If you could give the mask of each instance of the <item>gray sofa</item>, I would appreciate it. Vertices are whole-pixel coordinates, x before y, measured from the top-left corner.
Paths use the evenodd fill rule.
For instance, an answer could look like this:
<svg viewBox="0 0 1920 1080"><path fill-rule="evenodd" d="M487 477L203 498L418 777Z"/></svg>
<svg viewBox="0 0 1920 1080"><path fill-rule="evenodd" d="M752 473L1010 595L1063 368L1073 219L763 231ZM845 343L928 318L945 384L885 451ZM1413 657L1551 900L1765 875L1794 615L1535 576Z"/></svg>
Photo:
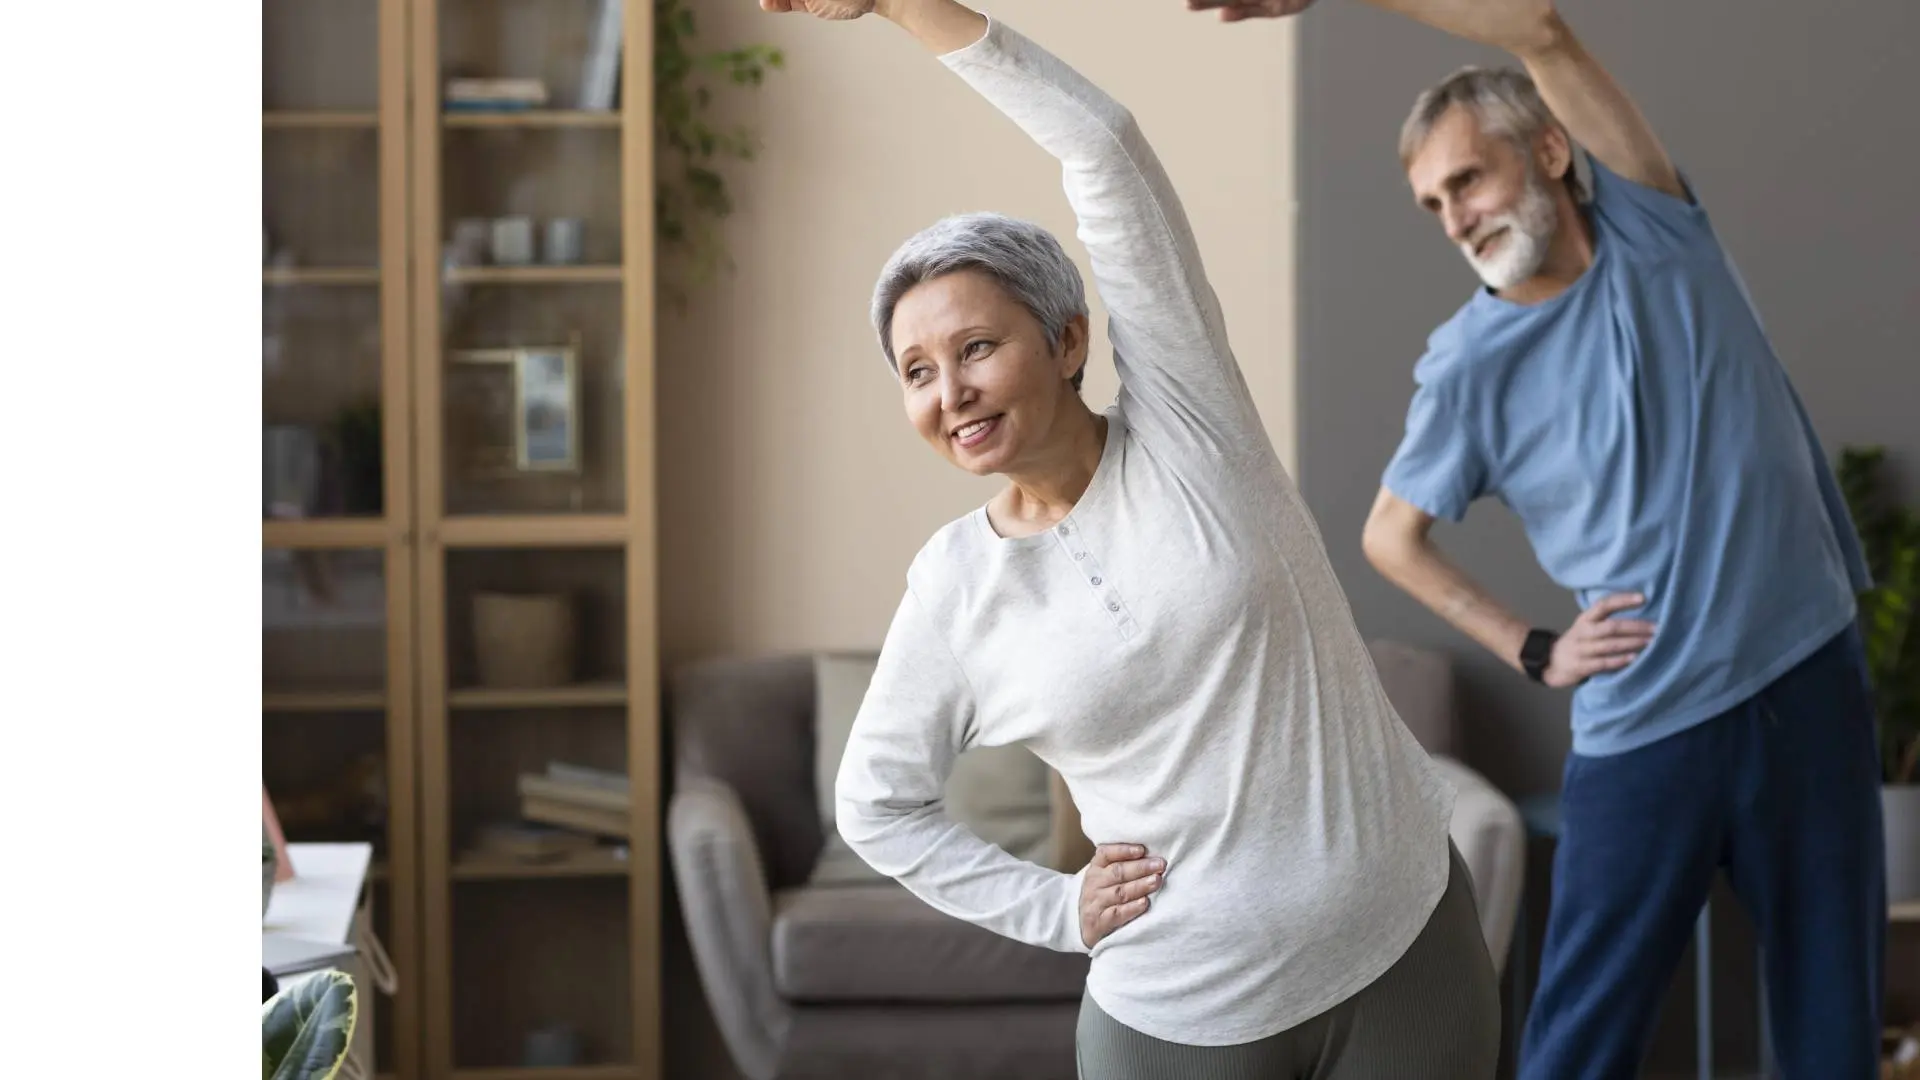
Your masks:
<svg viewBox="0 0 1920 1080"><path fill-rule="evenodd" d="M814 657L784 656L711 660L676 671L668 687L674 770L667 843L694 958L709 1006L740 1073L749 1080L810 1078L1072 1080L1074 1029L1087 958L1023 945L936 912L895 884L807 885L826 838L816 806L814 755ZM1456 757L1458 733L1450 665L1438 654L1384 641L1372 643L1375 665L1397 710L1459 790L1452 832L1472 875L1488 944L1497 965L1504 962L1519 898L1525 839L1516 807Z"/></svg>

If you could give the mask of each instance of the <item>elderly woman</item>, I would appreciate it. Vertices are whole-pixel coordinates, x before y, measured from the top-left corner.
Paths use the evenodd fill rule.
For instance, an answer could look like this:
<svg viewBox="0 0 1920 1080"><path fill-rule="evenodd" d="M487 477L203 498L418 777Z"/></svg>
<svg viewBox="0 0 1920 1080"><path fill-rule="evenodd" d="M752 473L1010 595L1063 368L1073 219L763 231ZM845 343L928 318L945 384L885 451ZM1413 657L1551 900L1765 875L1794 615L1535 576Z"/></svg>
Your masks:
<svg viewBox="0 0 1920 1080"><path fill-rule="evenodd" d="M1130 114L1064 64L1008 28L950 0L762 0L763 7L844 19L875 12L900 25L1058 160L1108 316L1121 392L1115 406L1096 414L1078 393L1089 344L1088 310L1077 268L1046 230L995 214L949 218L907 241L882 270L871 317L916 432L953 465L1009 481L987 504L940 530L915 558L837 779L837 827L856 853L939 910L1033 945L1092 955L1077 1039L1082 1075L1091 1078L1491 1078L1498 1050L1498 995L1465 870L1447 835L1453 794L1389 705L1310 516L1263 431L1180 205ZM944 814L942 792L954 760L969 747L1024 744L1065 778L1091 838L1114 840L1080 873L1063 875L988 844Z"/></svg>

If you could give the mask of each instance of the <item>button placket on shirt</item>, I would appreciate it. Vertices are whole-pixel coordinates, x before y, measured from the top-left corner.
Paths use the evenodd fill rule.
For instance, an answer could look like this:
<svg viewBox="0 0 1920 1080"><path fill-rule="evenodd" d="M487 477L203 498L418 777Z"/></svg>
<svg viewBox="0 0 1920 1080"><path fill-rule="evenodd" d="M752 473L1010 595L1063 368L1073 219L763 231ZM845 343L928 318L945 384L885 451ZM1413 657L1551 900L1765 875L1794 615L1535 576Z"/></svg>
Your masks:
<svg viewBox="0 0 1920 1080"><path fill-rule="evenodd" d="M1081 575L1124 637L1131 637L1138 627L1097 559L1086 544L1083 534L1070 523L1063 523L1055 529L1057 540L1070 555Z"/></svg>

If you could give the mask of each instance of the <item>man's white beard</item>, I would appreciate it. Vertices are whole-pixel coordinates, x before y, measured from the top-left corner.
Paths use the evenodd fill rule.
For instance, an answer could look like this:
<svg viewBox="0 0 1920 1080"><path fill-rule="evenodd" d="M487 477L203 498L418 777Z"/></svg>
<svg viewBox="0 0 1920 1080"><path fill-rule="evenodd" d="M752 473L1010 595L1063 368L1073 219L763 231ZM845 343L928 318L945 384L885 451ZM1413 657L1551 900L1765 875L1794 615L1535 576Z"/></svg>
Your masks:
<svg viewBox="0 0 1920 1080"><path fill-rule="evenodd" d="M1544 181L1535 170L1529 169L1525 189L1513 210L1487 220L1468 241L1460 245L1463 255L1486 284L1496 291L1510 288L1533 277L1545 260L1557 223L1557 209ZM1493 251L1484 258L1476 257L1474 251L1479 242L1503 228L1507 231Z"/></svg>

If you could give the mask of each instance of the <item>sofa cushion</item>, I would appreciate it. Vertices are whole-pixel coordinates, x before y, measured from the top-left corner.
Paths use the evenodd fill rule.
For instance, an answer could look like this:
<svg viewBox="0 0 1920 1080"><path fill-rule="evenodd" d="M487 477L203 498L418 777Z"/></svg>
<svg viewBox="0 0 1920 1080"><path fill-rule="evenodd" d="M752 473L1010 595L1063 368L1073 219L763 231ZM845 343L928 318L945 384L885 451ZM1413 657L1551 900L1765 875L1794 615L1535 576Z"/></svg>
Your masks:
<svg viewBox="0 0 1920 1080"><path fill-rule="evenodd" d="M805 886L776 893L771 952L776 986L783 998L801 1003L912 1002L973 1003L1078 999L1088 970L1088 957L1023 944L937 911L897 884L884 882L828 888Z"/></svg>
<svg viewBox="0 0 1920 1080"><path fill-rule="evenodd" d="M975 747L958 756L945 788L946 810L952 819L1019 858L1049 866L1055 861L1049 768L1023 746ZM876 883L885 880L848 849L834 825L834 785L851 729L877 664L877 654L868 652L835 652L816 655L815 786L826 842L809 881L813 884Z"/></svg>

